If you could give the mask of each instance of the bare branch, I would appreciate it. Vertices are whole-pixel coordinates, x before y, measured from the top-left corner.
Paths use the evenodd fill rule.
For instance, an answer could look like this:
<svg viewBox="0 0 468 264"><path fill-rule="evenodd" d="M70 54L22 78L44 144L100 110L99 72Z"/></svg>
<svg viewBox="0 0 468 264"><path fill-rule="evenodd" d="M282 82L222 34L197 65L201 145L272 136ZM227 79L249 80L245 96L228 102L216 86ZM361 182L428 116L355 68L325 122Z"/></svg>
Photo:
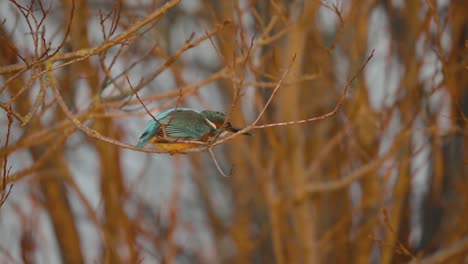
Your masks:
<svg viewBox="0 0 468 264"><path fill-rule="evenodd" d="M11 192L13 185L14 184L10 185L8 190L6 190L7 186L7 181L11 167L7 170L8 158L8 153L6 152L4 153L3 164L2 181L2 185L0 191L0 209L4 203L5 203ZM7 149L8 147L13 119L11 111L11 106L10 106L7 112L7 117L8 121L7 126L7 133L5 138L4 149Z"/></svg>
<svg viewBox="0 0 468 264"><path fill-rule="evenodd" d="M468 237L465 237L453 243L446 247L439 250L434 253L433 254L421 259L417 259L410 262L410 264L436 264L447 263L447 261L451 258L456 256L460 254L465 254L468 250Z"/></svg>
<svg viewBox="0 0 468 264"><path fill-rule="evenodd" d="M23 64L18 64L0 67L0 75L8 73L12 73L26 70L31 67L44 62L45 60L49 60L51 64L58 61L67 60L73 60L67 63L64 63L40 73L43 74L48 71L52 71L56 69L75 62L83 60L93 55L99 54L120 43L127 39L132 35L145 26L151 23L165 13L170 9L177 5L181 0L171 0L162 6L146 17L141 21L137 23L124 32L112 39L104 42L96 47L63 54L58 54L55 56L31 63L29 65ZM7 80L5 83L9 82Z"/></svg>

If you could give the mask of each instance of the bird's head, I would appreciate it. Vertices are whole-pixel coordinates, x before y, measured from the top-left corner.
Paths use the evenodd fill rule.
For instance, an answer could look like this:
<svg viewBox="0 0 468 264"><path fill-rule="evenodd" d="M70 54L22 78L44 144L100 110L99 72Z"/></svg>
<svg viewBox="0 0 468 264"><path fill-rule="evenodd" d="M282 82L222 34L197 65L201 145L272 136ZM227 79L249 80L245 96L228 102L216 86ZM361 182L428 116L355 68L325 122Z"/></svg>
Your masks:
<svg viewBox="0 0 468 264"><path fill-rule="evenodd" d="M233 126L228 120L226 123L226 115L223 113L215 111L213 111L205 110L201 112L202 115L213 124L216 126L216 130L221 128L227 131L229 131L235 133L242 130L238 128ZM245 135L251 135L250 133L246 132Z"/></svg>

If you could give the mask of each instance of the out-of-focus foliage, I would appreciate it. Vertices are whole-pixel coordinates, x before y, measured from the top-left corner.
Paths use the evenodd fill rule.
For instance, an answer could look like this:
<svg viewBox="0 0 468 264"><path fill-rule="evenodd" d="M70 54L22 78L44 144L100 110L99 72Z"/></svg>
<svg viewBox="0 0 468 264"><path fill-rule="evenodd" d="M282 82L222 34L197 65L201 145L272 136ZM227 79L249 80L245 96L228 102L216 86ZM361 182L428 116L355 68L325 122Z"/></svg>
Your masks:
<svg viewBox="0 0 468 264"><path fill-rule="evenodd" d="M2 263L333 263L466 263L468 259L468 15L468 1L405 1L377 0L352 1L278 0L250 1L186 0L156 1L7 0L0 2L0 195L0 258ZM150 148L143 151L132 148L150 118L143 106L153 113L177 106L224 111L232 123L252 128L253 137L236 136L213 149L222 169L233 168L229 179L221 176L206 151L170 156Z"/></svg>

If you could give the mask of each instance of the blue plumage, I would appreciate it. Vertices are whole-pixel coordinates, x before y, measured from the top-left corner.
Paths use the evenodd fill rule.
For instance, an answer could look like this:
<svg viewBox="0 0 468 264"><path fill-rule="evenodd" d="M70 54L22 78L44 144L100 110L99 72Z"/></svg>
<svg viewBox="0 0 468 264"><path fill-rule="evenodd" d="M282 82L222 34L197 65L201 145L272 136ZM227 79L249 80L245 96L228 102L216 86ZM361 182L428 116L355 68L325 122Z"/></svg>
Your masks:
<svg viewBox="0 0 468 264"><path fill-rule="evenodd" d="M150 120L135 147L143 147L155 137L158 137L160 141L175 141L179 139L188 140L200 140L211 133L213 133L216 128L213 124L197 111L189 108L172 108L162 112L155 117L158 122L154 120ZM165 129L160 129L162 124Z"/></svg>
<svg viewBox="0 0 468 264"><path fill-rule="evenodd" d="M150 120L144 131L141 135L137 144L136 143L136 147L140 148L147 144L156 133L159 129L159 124L153 120Z"/></svg>

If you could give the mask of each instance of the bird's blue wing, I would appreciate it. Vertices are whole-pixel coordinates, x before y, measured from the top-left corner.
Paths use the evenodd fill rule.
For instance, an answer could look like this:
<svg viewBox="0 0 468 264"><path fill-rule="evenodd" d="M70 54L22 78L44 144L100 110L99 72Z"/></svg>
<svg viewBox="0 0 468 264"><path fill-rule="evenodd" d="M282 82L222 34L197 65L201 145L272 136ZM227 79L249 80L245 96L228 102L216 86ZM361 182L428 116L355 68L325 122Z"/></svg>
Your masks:
<svg viewBox="0 0 468 264"><path fill-rule="evenodd" d="M150 120L147 125L143 133L142 133L136 146L140 148L147 144L153 137L159 133L160 127L159 123L154 120ZM168 109L158 114L155 118L160 121L160 122L166 118L175 111L178 109L172 108L172 109Z"/></svg>
<svg viewBox="0 0 468 264"><path fill-rule="evenodd" d="M157 134L160 127L158 123L156 121L152 120L150 120L144 131L141 135L137 144L136 143L136 147L140 148L147 144L153 137Z"/></svg>
<svg viewBox="0 0 468 264"><path fill-rule="evenodd" d="M214 129L210 125L202 115L195 111L179 111L175 112L171 119L164 122L165 126L165 130L168 138L176 139L193 140L199 140L208 133L209 133Z"/></svg>
<svg viewBox="0 0 468 264"><path fill-rule="evenodd" d="M205 131L201 131L195 130L190 127L186 127L185 125L180 125L176 122L167 125L166 128L167 137L173 139L195 140L197 140L205 133L209 132L209 130Z"/></svg>

